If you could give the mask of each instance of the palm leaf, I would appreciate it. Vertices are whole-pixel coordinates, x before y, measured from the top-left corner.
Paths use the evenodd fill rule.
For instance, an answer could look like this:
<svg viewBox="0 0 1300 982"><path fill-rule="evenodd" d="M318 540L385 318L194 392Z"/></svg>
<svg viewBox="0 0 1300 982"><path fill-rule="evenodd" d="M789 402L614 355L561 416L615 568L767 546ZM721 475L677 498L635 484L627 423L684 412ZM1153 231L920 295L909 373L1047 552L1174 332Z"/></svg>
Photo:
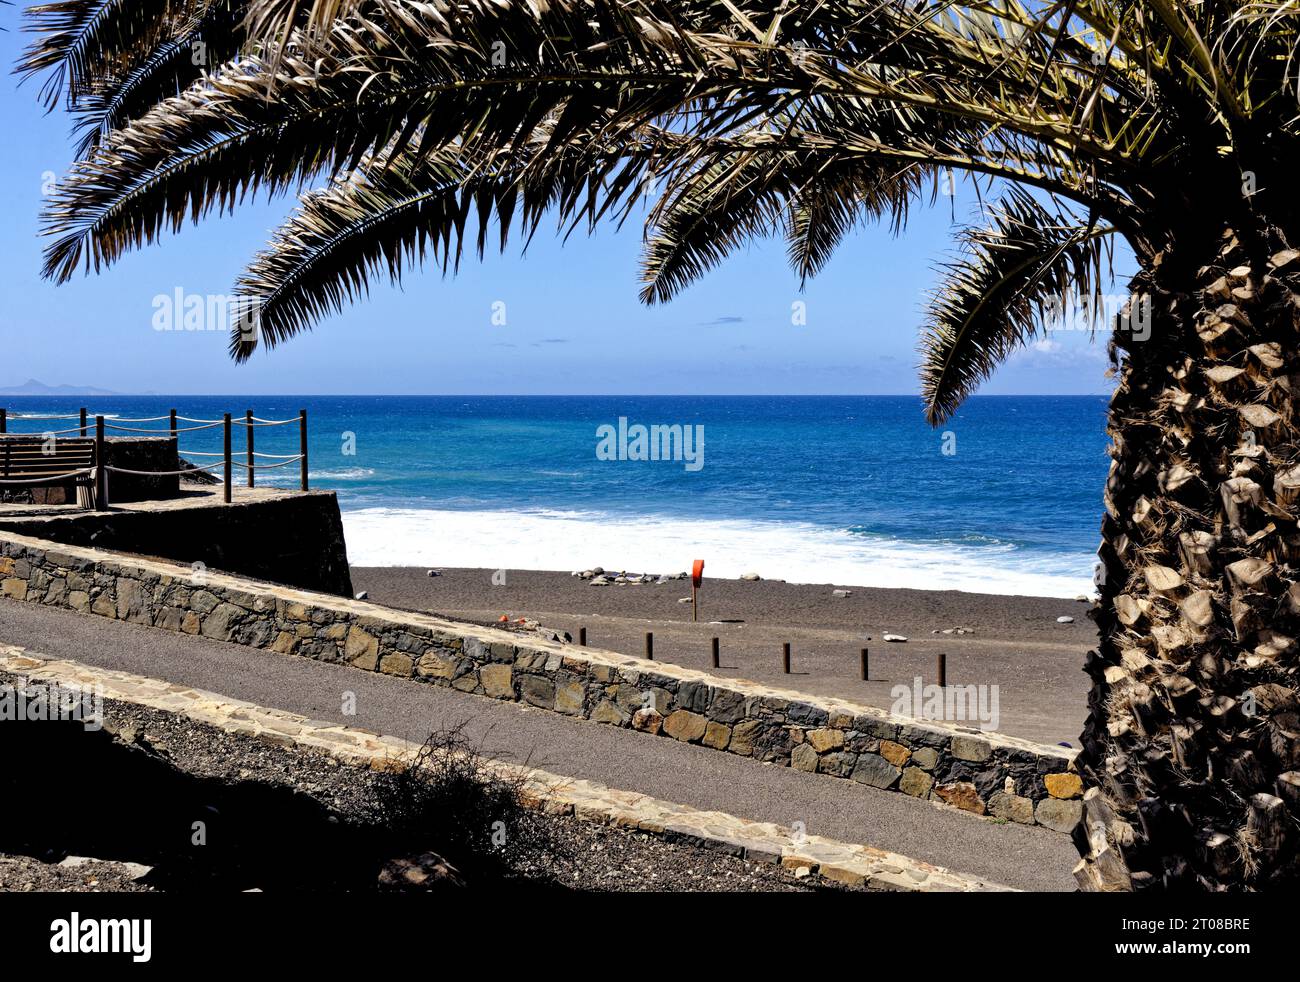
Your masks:
<svg viewBox="0 0 1300 982"><path fill-rule="evenodd" d="M192 19L177 22L171 35L154 46L135 64L118 66L121 74L80 97L73 110L76 118L74 132L80 133L76 149L78 157L84 158L111 131L144 114L165 99L178 95L200 78L206 66L220 66L236 55L246 40L243 28L243 0L209 0ZM200 49L205 55L202 61L195 56Z"/></svg>
<svg viewBox="0 0 1300 982"><path fill-rule="evenodd" d="M930 297L922 339L920 372L927 417L934 426L944 421L1012 352L1038 336L1053 305L1069 295L1098 298L1102 284L1102 261L1114 229L1080 221L1067 211L1051 211L1024 190L1012 189L992 211L988 227L966 229L962 236L963 251L944 267L944 279Z"/></svg>
<svg viewBox="0 0 1300 982"><path fill-rule="evenodd" d="M168 34L172 20L188 18L201 0L59 0L28 8L24 30L40 36L26 48L17 70L26 78L42 72L50 72L41 88L41 99L52 108L64 97L72 106L82 96L93 91L118 70L121 61L141 52L147 53L158 40Z"/></svg>

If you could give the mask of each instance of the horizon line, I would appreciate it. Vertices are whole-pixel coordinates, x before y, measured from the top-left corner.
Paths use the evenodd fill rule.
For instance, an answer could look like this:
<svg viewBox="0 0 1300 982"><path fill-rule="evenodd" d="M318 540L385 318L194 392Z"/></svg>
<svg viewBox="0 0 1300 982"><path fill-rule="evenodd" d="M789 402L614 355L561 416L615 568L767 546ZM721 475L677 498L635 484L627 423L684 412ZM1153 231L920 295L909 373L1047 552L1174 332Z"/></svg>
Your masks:
<svg viewBox="0 0 1300 982"><path fill-rule="evenodd" d="M472 392L457 393L385 392L141 392L113 392L77 394L39 393L0 393L0 398L36 399L45 398L73 399L144 398L214 398L218 397L273 398L303 397L310 398L551 398L911 398L923 402L923 397L916 393L616 393L494 393ZM1110 398L1106 392L1086 393L976 393L963 400L1013 398Z"/></svg>

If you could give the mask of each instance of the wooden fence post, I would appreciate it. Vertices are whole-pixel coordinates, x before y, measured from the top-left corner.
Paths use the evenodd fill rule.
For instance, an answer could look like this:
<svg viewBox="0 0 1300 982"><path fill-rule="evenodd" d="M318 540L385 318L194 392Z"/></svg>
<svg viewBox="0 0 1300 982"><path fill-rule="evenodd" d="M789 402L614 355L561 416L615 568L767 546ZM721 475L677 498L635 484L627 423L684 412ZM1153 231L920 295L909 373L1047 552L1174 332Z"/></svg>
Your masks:
<svg viewBox="0 0 1300 982"><path fill-rule="evenodd" d="M230 503L232 499L232 455L231 428L232 418L230 413L225 413L223 419L224 466L223 497L225 503Z"/></svg>
<svg viewBox="0 0 1300 982"><path fill-rule="evenodd" d="M95 420L96 431L95 440L95 464L96 472L95 506L96 510L106 510L108 502L108 479L106 463L105 421L103 415L96 415Z"/></svg>
<svg viewBox="0 0 1300 982"><path fill-rule="evenodd" d="M254 465L255 461L254 444L254 432L253 413L251 409L246 411L247 472L247 486L252 489L255 485L255 474Z"/></svg>
<svg viewBox="0 0 1300 982"><path fill-rule="evenodd" d="M300 464L301 490L305 492L309 489L307 411L301 408L299 416L300 420L300 451L301 457Z"/></svg>

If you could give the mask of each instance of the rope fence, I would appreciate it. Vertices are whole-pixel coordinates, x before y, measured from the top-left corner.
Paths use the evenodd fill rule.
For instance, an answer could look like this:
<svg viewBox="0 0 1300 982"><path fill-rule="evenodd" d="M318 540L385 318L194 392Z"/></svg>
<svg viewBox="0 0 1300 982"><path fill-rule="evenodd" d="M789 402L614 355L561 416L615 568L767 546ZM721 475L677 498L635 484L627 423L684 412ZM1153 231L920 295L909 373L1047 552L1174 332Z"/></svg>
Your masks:
<svg viewBox="0 0 1300 982"><path fill-rule="evenodd" d="M11 413L0 407L0 434L9 435L9 421L79 420L79 425L63 429L20 434L34 438L56 437L75 433L85 439L94 439L94 458L96 466L60 474L31 474L21 479L0 479L0 485L33 485L88 475L94 478L96 503L109 502L107 476L111 473L142 477L168 477L222 469L224 502L232 501L233 468L240 467L246 472L247 487L254 488L256 471L283 468L297 461L300 465L300 489L309 491L307 416L306 410L300 410L297 416L284 419L268 419L256 416L249 409L237 423L228 412L219 419L205 419L180 415L173 409L168 414L148 417L118 417L100 413L92 415L84 407L77 413L60 414L30 413ZM198 464L175 470L139 470L107 464L106 439L108 432L152 435L177 441L177 457L219 458L212 463ZM256 428L285 426L296 423L299 429L299 452L295 454L266 453L255 450L254 432ZM218 428L222 430L222 452L180 450L179 434ZM231 431L237 426L245 430L244 460L235 460ZM125 425L166 422L164 428Z"/></svg>

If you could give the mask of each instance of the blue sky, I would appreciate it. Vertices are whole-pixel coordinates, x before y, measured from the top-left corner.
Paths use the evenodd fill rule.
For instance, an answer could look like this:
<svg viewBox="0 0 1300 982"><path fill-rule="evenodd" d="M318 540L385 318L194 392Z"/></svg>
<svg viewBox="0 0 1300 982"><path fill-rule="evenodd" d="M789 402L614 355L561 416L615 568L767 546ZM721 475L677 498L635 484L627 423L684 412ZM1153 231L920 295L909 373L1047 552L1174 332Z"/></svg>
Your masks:
<svg viewBox="0 0 1300 982"><path fill-rule="evenodd" d="M291 197L245 206L231 216L210 219L127 257L111 268L56 287L40 278L41 244L37 237L42 187L50 172L61 177L70 159L69 118L36 105L36 86L6 73L0 80L0 107L6 138L0 162L6 197L2 227L5 283L0 354L0 387L29 379L134 392L196 393L621 394L905 394L917 392L916 347L924 295L936 282L935 264L948 248L953 219L968 219L977 200L971 187L959 184L955 201L915 212L908 232L896 239L884 228L866 227L852 235L826 269L801 292L777 240L750 245L667 306L647 308L637 300L639 225L561 240L541 229L525 256L516 245L482 263L468 261L454 279L433 268L408 275L401 289L377 280L368 299L241 367L228 360L225 332L155 332L154 297L175 294L228 294L241 267L291 207ZM1015 356L981 391L986 394L1103 393L1110 391L1103 346L1080 334L1059 334ZM0 61L11 67L24 43L15 7L0 7ZM791 304L806 303L807 324L791 324ZM504 303L506 324L493 324L493 304Z"/></svg>

